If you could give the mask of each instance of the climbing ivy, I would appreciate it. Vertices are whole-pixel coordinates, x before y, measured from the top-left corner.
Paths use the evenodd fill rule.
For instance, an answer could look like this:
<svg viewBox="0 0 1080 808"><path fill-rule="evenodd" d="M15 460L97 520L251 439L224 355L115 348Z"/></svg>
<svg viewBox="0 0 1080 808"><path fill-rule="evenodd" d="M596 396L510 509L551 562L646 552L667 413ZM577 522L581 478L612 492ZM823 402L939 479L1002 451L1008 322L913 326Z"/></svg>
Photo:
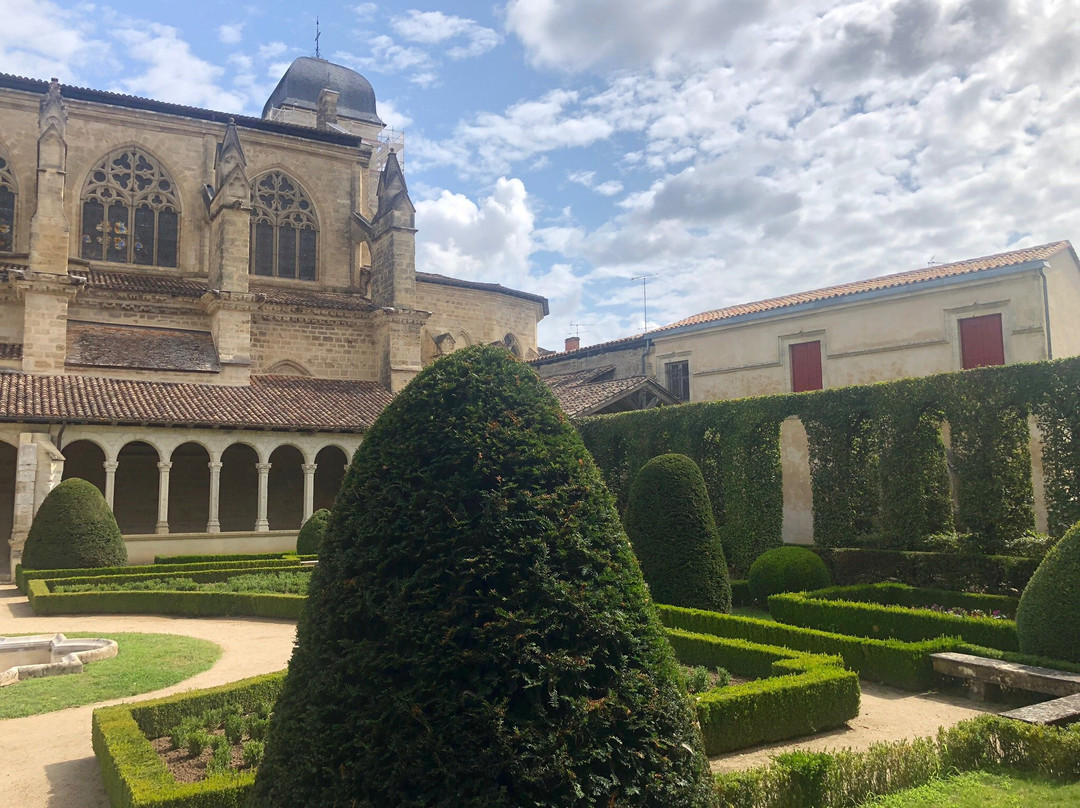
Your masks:
<svg viewBox="0 0 1080 808"><path fill-rule="evenodd" d="M805 425L809 441L816 543L828 546L872 546L919 550L927 537L956 530L970 532L984 552L1000 551L1006 542L1034 529L1033 488L1030 463L1028 417L1034 415L1044 436L1043 465L1049 531L1057 537L1080 518L1080 358L975 370L816 392L693 404L581 420L579 429L622 507L631 479L650 457L667 452L687 453L702 468L730 565L741 575L758 554L781 543L783 507L779 444L781 422L797 415ZM952 448L947 453L941 426L948 422ZM950 488L950 463L956 491L955 511Z"/></svg>

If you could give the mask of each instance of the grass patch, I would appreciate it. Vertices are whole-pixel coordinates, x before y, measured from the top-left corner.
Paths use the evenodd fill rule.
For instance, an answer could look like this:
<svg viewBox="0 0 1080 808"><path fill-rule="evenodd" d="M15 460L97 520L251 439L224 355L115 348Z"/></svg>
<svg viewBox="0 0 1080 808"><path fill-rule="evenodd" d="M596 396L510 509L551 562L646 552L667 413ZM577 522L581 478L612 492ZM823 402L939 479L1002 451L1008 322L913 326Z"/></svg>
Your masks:
<svg viewBox="0 0 1080 808"><path fill-rule="evenodd" d="M1026 808L1033 805L1042 808L1074 808L1080 804L1080 783L1065 784L1049 780L1033 774L1006 771L995 773L980 771L962 774L939 780L865 804L866 808L936 808L943 805L952 808Z"/></svg>
<svg viewBox="0 0 1080 808"><path fill-rule="evenodd" d="M736 616L753 618L770 622L776 622L768 610L752 606L736 606L731 609L730 614Z"/></svg>
<svg viewBox="0 0 1080 808"><path fill-rule="evenodd" d="M208 669L221 657L222 649L212 642L185 636L121 632L104 634L100 633L74 632L64 634L71 638L104 636L115 640L120 647L116 658L89 663L83 673L26 680L0 690L0 719L23 717L149 692L173 685Z"/></svg>
<svg viewBox="0 0 1080 808"><path fill-rule="evenodd" d="M287 571L240 574L223 581L210 582L196 581L190 577L170 577L118 582L102 581L91 583L57 584L51 590L56 593L135 591L162 591L175 592L186 591L307 595L311 574L309 569L303 572Z"/></svg>

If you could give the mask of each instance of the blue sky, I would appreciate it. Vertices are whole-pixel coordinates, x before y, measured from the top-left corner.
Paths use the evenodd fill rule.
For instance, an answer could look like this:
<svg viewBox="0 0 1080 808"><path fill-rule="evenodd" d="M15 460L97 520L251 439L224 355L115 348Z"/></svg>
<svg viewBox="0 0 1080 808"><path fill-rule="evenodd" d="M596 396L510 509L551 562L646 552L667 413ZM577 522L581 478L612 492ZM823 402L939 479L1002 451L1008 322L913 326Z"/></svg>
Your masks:
<svg viewBox="0 0 1080 808"><path fill-rule="evenodd" d="M647 274L650 328L711 308L1080 235L1080 13L1072 0L533 0L376 4L242 3L203 1L82 3L51 0L0 0L0 71L255 115L293 57L312 54L316 14L322 22L322 56L361 71L373 84L382 118L406 133L405 171L418 211L418 269L503 284L549 296L552 314L540 324L540 344L553 349L578 330L584 345L639 332L643 325L640 276Z"/></svg>

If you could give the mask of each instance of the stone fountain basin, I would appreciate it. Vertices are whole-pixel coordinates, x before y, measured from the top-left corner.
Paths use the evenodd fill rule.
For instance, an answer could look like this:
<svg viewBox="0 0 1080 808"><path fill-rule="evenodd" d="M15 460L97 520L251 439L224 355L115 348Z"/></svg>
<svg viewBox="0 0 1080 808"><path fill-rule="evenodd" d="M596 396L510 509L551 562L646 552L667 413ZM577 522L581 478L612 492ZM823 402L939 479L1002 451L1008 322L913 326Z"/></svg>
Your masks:
<svg viewBox="0 0 1080 808"><path fill-rule="evenodd" d="M16 637L0 637L0 688L24 679L67 674L81 673L85 664L92 662L115 657L119 651L116 641L102 638L86 639L67 639L63 634Z"/></svg>

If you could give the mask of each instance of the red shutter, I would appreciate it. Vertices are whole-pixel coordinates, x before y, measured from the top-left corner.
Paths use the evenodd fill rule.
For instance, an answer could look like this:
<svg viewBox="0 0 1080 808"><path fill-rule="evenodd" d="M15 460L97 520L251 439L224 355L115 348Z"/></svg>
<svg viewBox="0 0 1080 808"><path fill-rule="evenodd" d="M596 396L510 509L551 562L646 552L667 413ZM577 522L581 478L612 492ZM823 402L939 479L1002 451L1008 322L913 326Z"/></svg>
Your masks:
<svg viewBox="0 0 1080 808"><path fill-rule="evenodd" d="M793 344L789 346L792 382L792 392L798 392L823 389L822 378L821 345L820 341Z"/></svg>
<svg viewBox="0 0 1080 808"><path fill-rule="evenodd" d="M962 359L962 368L967 369L985 366L1005 364L1003 343L1001 314L994 314L958 320Z"/></svg>

